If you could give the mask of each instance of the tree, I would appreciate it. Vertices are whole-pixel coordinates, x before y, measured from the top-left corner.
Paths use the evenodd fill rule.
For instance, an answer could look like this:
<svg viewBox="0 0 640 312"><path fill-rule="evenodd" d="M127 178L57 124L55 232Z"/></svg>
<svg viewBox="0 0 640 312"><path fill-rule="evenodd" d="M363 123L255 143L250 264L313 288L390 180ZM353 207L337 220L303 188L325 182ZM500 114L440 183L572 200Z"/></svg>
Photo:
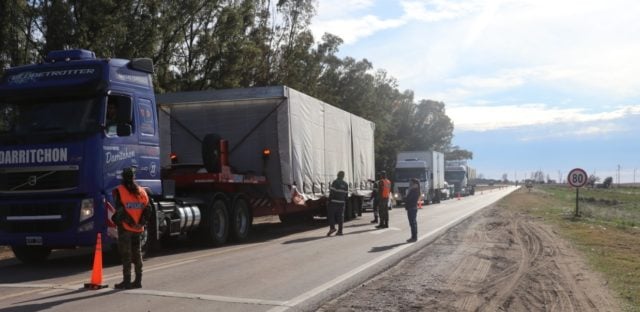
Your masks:
<svg viewBox="0 0 640 312"><path fill-rule="evenodd" d="M613 178L612 177L608 177L604 179L603 183L603 187L606 188L610 188L612 184L613 180Z"/></svg>
<svg viewBox="0 0 640 312"><path fill-rule="evenodd" d="M601 179L593 174L591 174L588 178L586 185L593 187L591 188L595 187L595 184Z"/></svg>
<svg viewBox="0 0 640 312"><path fill-rule="evenodd" d="M445 153L445 159L448 160L460 160L473 159L473 152L466 150L462 149L458 146L451 146L453 147L449 147Z"/></svg>

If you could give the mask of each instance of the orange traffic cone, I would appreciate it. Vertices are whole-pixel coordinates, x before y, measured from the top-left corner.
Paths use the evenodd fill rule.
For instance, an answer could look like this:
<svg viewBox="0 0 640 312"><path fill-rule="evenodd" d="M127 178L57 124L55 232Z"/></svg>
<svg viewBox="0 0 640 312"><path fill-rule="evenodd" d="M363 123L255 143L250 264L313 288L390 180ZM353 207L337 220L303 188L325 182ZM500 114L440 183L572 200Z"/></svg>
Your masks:
<svg viewBox="0 0 640 312"><path fill-rule="evenodd" d="M97 238L92 274L91 278L90 283L85 283L83 288L88 289L95 290L108 287L108 285L102 285L102 252L101 233L97 233Z"/></svg>

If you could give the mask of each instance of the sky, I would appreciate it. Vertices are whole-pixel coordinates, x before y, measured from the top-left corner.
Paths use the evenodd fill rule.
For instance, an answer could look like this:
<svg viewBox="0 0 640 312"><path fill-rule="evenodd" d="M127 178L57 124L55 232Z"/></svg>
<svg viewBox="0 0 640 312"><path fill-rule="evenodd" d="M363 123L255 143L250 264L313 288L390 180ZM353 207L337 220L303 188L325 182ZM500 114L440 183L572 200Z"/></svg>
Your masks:
<svg viewBox="0 0 640 312"><path fill-rule="evenodd" d="M540 170L554 180L564 180L571 169L580 168L603 179L611 175L616 183L640 182L640 17L640 0L469 0L452 1L444 0L319 0L311 27L315 37L320 38L326 32L339 36L344 42L337 55L370 60L376 69L383 69L396 79L401 90L414 90L416 102L423 99L443 101L455 128L452 144L473 152L474 156L470 163L486 178L501 179L505 173L509 180L529 178L533 172Z"/></svg>

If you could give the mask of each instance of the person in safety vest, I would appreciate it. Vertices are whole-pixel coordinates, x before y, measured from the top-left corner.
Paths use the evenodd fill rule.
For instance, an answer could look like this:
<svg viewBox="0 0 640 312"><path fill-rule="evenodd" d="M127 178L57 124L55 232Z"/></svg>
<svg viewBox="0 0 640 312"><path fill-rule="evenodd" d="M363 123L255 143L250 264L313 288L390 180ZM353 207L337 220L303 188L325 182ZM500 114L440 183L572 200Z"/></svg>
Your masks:
<svg viewBox="0 0 640 312"><path fill-rule="evenodd" d="M378 194L379 198L378 203L378 211L380 219L380 224L375 228L388 228L389 216L389 199L391 191L391 181L387 179L385 170L380 173L380 179L378 182Z"/></svg>
<svg viewBox="0 0 640 312"><path fill-rule="evenodd" d="M329 202L327 206L327 218L329 223L330 229L326 236L329 236L335 232L336 232L335 224L338 223L338 230L336 235L343 235L344 209L348 196L348 184L343 180L345 175L344 171L338 171L337 179L332 182L330 188Z"/></svg>
<svg viewBox="0 0 640 312"><path fill-rule="evenodd" d="M149 219L151 211L148 196L144 189L135 183L135 168L125 168L122 172L122 182L113 192L116 210L112 218L118 229L118 250L120 254L123 267L123 281L113 286L117 289L122 289L141 288L142 268L141 239L144 232L144 227ZM134 262L135 280L131 283L131 265Z"/></svg>

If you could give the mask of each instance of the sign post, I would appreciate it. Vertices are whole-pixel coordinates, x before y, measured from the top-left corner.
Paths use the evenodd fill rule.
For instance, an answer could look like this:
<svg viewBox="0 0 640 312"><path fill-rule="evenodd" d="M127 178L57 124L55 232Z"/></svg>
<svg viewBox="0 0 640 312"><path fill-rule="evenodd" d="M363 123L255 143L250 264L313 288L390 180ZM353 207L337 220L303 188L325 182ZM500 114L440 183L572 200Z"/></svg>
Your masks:
<svg viewBox="0 0 640 312"><path fill-rule="evenodd" d="M575 168L570 171L567 178L568 183L572 186L576 188L576 204L575 217L579 217L579 188L587 184L588 177L586 171L580 168Z"/></svg>

